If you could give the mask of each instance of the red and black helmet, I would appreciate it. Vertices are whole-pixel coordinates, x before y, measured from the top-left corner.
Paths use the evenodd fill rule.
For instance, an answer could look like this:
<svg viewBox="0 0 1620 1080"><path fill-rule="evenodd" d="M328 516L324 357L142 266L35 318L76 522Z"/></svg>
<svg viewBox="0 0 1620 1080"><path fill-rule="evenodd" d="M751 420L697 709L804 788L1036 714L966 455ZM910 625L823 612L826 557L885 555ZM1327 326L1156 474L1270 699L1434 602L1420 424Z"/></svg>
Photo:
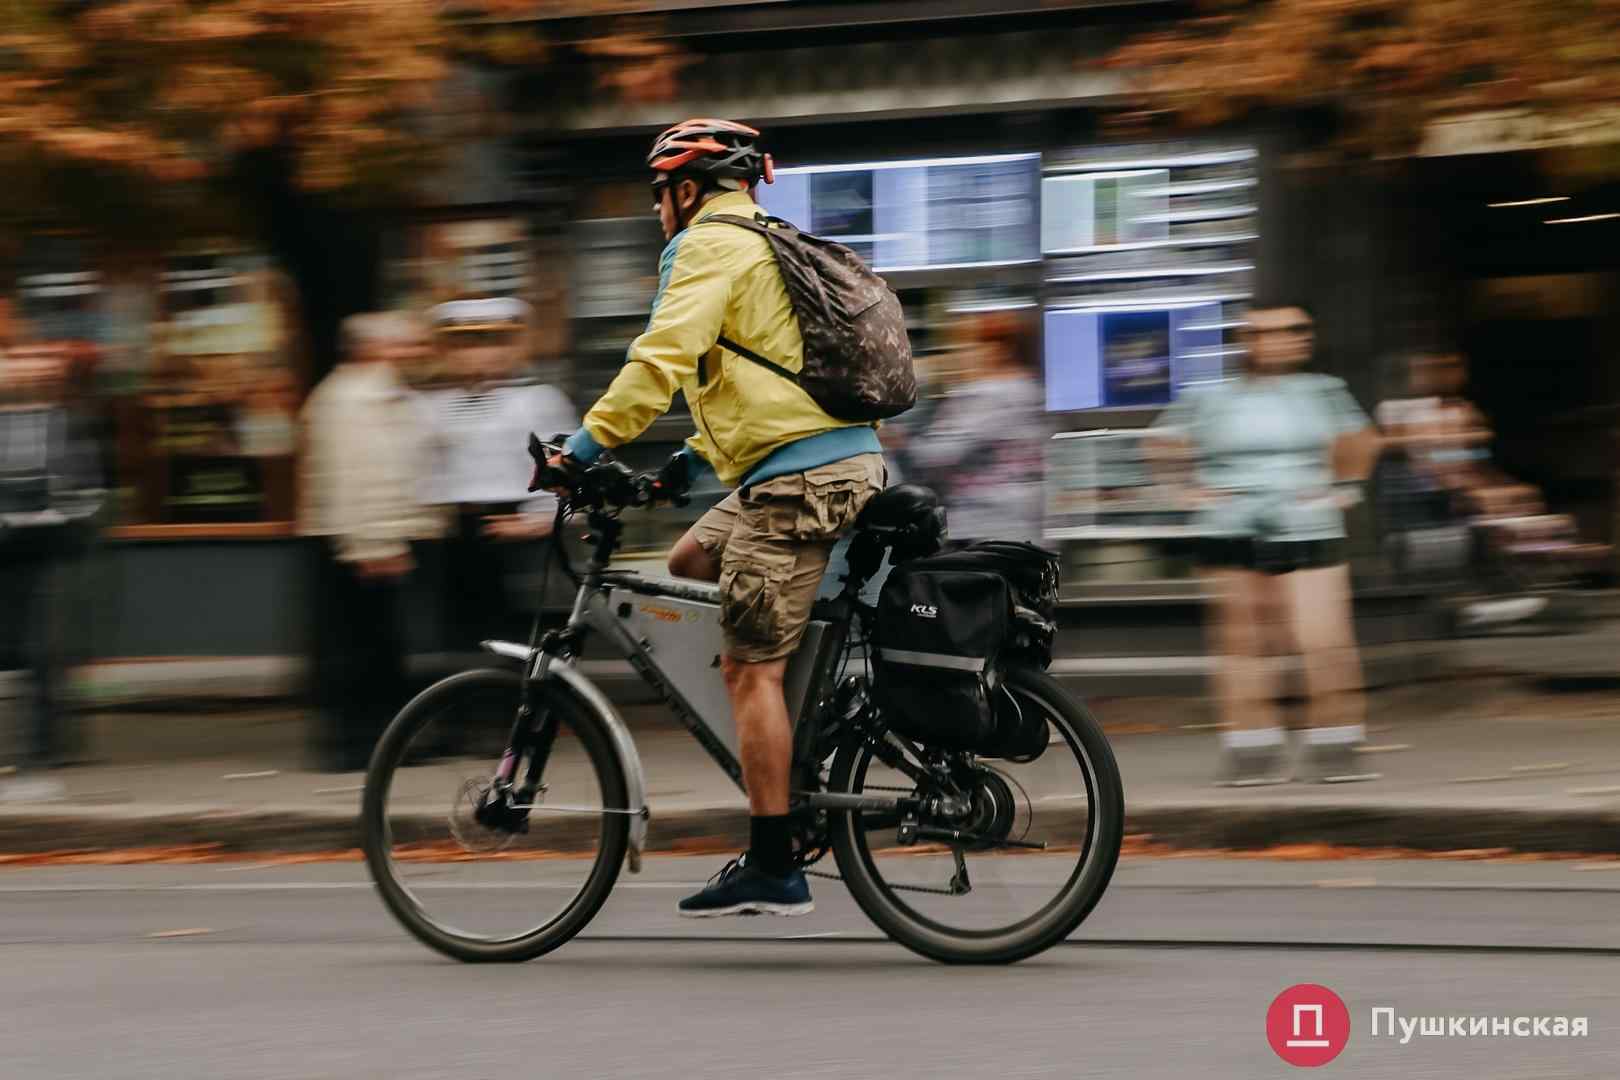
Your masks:
<svg viewBox="0 0 1620 1080"><path fill-rule="evenodd" d="M648 165L653 169L671 176L684 175L696 178L734 178L751 185L762 179L768 184L774 181L772 158L757 147L760 134L756 129L732 121L699 118L686 120L667 129L658 136L647 158Z"/></svg>

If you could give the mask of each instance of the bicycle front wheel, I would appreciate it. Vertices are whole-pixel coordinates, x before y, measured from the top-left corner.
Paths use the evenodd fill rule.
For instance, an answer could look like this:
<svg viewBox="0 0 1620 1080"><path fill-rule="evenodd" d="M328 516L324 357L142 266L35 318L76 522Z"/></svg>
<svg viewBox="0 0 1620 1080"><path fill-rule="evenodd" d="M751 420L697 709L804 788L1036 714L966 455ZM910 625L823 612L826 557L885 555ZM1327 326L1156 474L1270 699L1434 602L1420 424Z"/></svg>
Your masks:
<svg viewBox="0 0 1620 1080"><path fill-rule="evenodd" d="M1007 672L1005 684L1023 709L1045 717L1050 731L1047 750L1032 763L979 759L971 765L972 820L964 832L1013 844L900 844L894 812L842 812L831 815L832 848L846 887L871 920L897 942L929 958L952 963L1010 963L1042 951L1071 934L1103 895L1118 859L1123 832L1123 795L1117 764L1101 728L1087 710L1043 670L1017 669ZM833 760L829 791L890 797L921 794L909 778L879 761L863 740L842 745Z"/></svg>
<svg viewBox="0 0 1620 1080"><path fill-rule="evenodd" d="M629 826L626 785L620 762L599 719L562 687L548 683L535 688L535 716L557 722L557 733L536 795L497 818L483 812L519 711L523 693L521 676L509 671L479 670L455 675L432 686L407 705L386 731L372 757L363 800L363 831L366 860L385 905L409 932L437 951L463 961L521 961L536 957L568 941L596 915L616 880L627 849ZM526 759L517 760L515 777L525 776Z"/></svg>

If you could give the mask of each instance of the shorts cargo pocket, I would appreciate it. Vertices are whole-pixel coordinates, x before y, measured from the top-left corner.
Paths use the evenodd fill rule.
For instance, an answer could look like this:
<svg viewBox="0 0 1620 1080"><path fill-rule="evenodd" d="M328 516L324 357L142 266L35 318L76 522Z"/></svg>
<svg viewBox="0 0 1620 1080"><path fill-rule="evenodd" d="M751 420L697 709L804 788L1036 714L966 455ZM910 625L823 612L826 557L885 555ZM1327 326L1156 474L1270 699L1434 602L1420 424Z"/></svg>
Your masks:
<svg viewBox="0 0 1620 1080"><path fill-rule="evenodd" d="M752 486L744 498L743 510L756 534L799 542L833 541L850 529L868 501L883 487L885 469L878 455L862 455L855 458L772 479Z"/></svg>
<svg viewBox="0 0 1620 1080"><path fill-rule="evenodd" d="M784 637L787 626L787 612L783 594L791 579L796 563L795 553L735 538L726 548L719 584L722 625L738 643L759 646L772 646Z"/></svg>
<svg viewBox="0 0 1620 1080"><path fill-rule="evenodd" d="M807 477L801 515L796 525L796 539L807 540L834 539L853 527L855 519L875 491L864 474L858 477L821 480Z"/></svg>
<svg viewBox="0 0 1620 1080"><path fill-rule="evenodd" d="M757 536L764 538L797 539L805 498L805 484L803 474L791 474L766 481L749 488L742 504L744 519L749 530Z"/></svg>

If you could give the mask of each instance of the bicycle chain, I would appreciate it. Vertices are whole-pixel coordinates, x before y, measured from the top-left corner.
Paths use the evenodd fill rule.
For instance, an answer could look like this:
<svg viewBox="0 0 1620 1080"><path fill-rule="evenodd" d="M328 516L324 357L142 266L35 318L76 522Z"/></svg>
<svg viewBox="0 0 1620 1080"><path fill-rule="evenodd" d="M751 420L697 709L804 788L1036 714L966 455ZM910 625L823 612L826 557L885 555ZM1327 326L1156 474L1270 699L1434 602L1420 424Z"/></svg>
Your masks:
<svg viewBox="0 0 1620 1080"><path fill-rule="evenodd" d="M919 885L891 884L887 885L891 890L909 891L930 894L951 896L958 895L949 888L933 887ZM804 873L808 876L843 882L841 874L805 869ZM914 788L875 786L863 787L862 791L879 791L909 793L915 790Z"/></svg>
<svg viewBox="0 0 1620 1080"><path fill-rule="evenodd" d="M892 890L917 892L931 894L951 896L959 895L947 887L946 888L917 885L887 883L888 888ZM844 880L839 874L810 870L803 871L806 875L840 882Z"/></svg>

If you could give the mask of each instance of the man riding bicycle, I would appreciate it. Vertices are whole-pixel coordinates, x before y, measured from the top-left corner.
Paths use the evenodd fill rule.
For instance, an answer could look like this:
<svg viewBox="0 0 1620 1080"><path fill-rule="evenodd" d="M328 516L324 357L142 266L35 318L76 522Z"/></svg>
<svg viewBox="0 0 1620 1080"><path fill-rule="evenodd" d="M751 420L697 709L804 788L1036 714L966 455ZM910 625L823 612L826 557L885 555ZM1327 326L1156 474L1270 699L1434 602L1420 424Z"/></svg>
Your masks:
<svg viewBox="0 0 1620 1080"><path fill-rule="evenodd" d="M795 373L803 367L804 342L769 241L750 230L707 220L718 214L752 218L760 212L752 196L761 179L771 182L771 159L757 147L759 132L740 123L694 118L662 132L648 155L655 205L667 242L648 328L630 345L624 366L551 466L572 468L639 437L682 390L698 430L664 472L667 486L684 490L695 470L707 464L733 492L689 529L669 555L671 574L719 583L725 646L722 667L740 742L741 763L752 816L749 849L701 891L679 902L680 914L692 917L764 913L799 916L813 909L806 879L794 860L788 810L792 728L783 692L787 660L800 643L831 549L885 482L886 471L874 425L836 420L795 382L717 343L722 338Z"/></svg>

